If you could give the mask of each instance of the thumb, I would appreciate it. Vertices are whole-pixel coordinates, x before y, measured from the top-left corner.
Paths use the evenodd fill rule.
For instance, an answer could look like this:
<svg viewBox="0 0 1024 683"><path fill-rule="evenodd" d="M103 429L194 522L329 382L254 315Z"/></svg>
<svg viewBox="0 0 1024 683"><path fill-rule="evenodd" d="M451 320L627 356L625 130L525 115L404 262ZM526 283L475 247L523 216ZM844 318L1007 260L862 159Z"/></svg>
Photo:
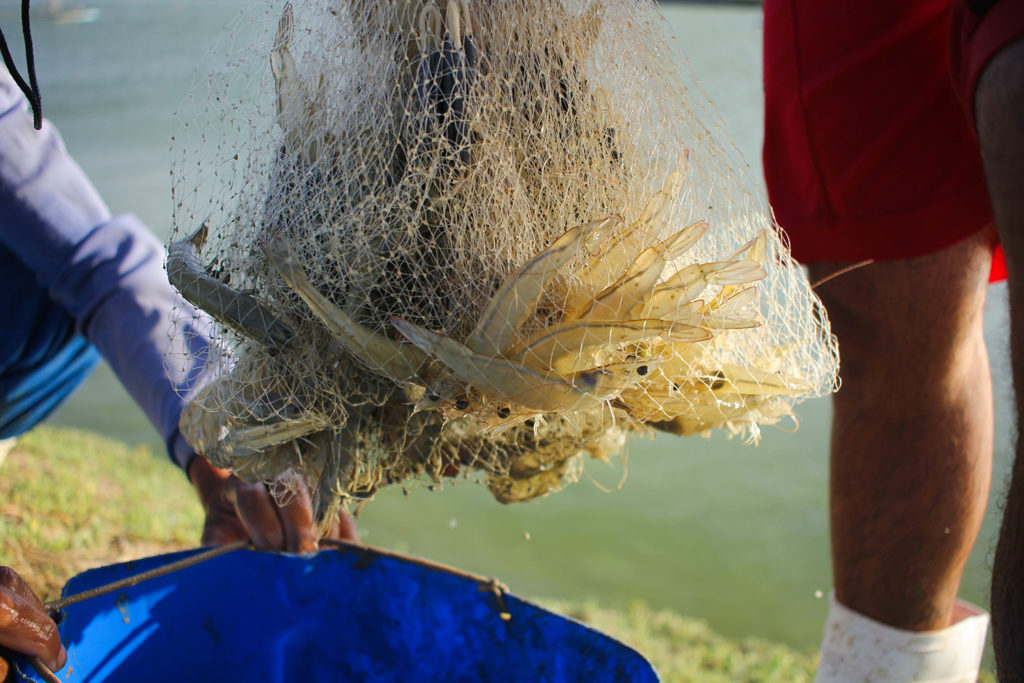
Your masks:
<svg viewBox="0 0 1024 683"><path fill-rule="evenodd" d="M249 536L240 521L233 517L223 515L209 514L205 520L201 540L201 545L206 546L225 545L236 541L247 540Z"/></svg>

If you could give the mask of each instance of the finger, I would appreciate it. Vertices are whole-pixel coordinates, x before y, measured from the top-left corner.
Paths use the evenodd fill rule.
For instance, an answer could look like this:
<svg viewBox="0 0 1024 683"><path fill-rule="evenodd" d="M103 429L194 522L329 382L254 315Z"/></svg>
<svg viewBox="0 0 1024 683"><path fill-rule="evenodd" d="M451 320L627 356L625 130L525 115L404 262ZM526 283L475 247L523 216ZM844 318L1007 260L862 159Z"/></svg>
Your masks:
<svg viewBox="0 0 1024 683"><path fill-rule="evenodd" d="M56 624L40 607L38 599L29 600L10 588L9 584L0 586L0 644L15 651L38 657L53 670L57 670L64 666L67 655L59 637ZM2 573L14 573L8 568L4 567Z"/></svg>
<svg viewBox="0 0 1024 683"><path fill-rule="evenodd" d="M201 540L201 544L205 546L224 545L238 541L250 539L250 537L244 526L237 516L233 508L229 513L225 514L213 512L208 513L205 521Z"/></svg>
<svg viewBox="0 0 1024 683"><path fill-rule="evenodd" d="M220 477L221 471L214 471L215 476L202 478L204 470L195 467L196 481L201 483L197 488L206 514L201 539L202 545L222 545L241 540L246 540L250 538L245 526L240 519L237 512L238 493L232 485L232 478L230 474L225 477ZM196 462L201 459L197 455Z"/></svg>
<svg viewBox="0 0 1024 683"><path fill-rule="evenodd" d="M355 543L359 543L358 532L353 518L344 511L339 511L332 522L331 527L326 536L328 538L336 540L341 540Z"/></svg>
<svg viewBox="0 0 1024 683"><path fill-rule="evenodd" d="M314 530L311 499L307 487L297 482L283 483L292 490L288 502L279 508L279 515L285 535L285 544L288 552L297 553L313 552L317 549L316 535Z"/></svg>
<svg viewBox="0 0 1024 683"><path fill-rule="evenodd" d="M269 493L264 485L245 482L233 476L229 484L237 515L257 548L267 550L281 550L285 548L285 537L276 507Z"/></svg>
<svg viewBox="0 0 1024 683"><path fill-rule="evenodd" d="M342 540L342 529L338 518L334 517L331 522L330 526L327 531L322 540L330 539L333 540Z"/></svg>
<svg viewBox="0 0 1024 683"><path fill-rule="evenodd" d="M11 567L0 567L0 586L5 587L19 596L35 609L41 612L45 612L44 606L38 597L24 579L16 572Z"/></svg>

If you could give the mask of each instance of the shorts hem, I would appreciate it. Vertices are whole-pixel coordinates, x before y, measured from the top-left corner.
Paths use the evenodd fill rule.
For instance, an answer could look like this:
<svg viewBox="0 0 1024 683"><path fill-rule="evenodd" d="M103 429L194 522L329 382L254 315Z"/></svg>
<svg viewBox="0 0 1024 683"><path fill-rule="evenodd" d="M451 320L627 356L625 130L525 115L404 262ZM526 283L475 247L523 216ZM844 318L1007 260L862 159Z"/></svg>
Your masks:
<svg viewBox="0 0 1024 683"><path fill-rule="evenodd" d="M982 181L972 185L950 196L921 208L875 217L840 219L824 217L801 221L788 220L783 216L776 216L790 242L793 256L800 263L823 261L855 262L868 259L879 260L899 260L925 256L953 245L977 233L991 223L988 193ZM928 226L921 229L907 229L908 226Z"/></svg>

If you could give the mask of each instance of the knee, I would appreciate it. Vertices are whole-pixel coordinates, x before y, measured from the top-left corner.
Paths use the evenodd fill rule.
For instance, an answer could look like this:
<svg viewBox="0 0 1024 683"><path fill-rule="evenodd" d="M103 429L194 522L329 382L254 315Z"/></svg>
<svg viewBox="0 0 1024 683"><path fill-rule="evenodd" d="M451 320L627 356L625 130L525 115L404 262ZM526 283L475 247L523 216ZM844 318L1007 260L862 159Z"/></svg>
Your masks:
<svg viewBox="0 0 1024 683"><path fill-rule="evenodd" d="M833 332L838 339L842 386L848 388L874 383L882 386L899 381L898 377L913 373L916 366L927 361L920 352L924 339L918 339L919 330L904 327L898 317L890 319L879 311L862 307L862 302L851 302L839 297L823 296Z"/></svg>
<svg viewBox="0 0 1024 683"><path fill-rule="evenodd" d="M839 342L840 372L843 386L849 389L856 387L906 396L927 386L946 385L958 381L969 381L969 374L981 363L987 364L980 307L984 299L977 301L977 311L965 309L933 314L926 311L928 304L921 301L917 311L903 311L884 306L873 308L863 302L824 296L832 328Z"/></svg>

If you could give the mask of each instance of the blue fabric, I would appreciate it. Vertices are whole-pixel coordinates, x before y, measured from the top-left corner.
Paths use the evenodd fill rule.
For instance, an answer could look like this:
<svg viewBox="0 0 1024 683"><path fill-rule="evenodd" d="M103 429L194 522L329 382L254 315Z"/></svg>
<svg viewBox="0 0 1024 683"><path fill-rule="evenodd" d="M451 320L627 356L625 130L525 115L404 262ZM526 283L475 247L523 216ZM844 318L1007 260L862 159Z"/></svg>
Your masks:
<svg viewBox="0 0 1024 683"><path fill-rule="evenodd" d="M658 683L658 673L640 653L590 627L544 609L503 590L496 594L492 582L414 559L384 553L368 547L350 547L300 556L240 550L113 592L66 606L58 629L69 656L60 680L96 683L122 681L258 681L292 683L348 681L390 683L407 681L488 683ZM94 569L74 577L64 586L64 597L134 576L201 552L189 551ZM18 665L26 680L40 681L22 656Z"/></svg>
<svg viewBox="0 0 1024 683"><path fill-rule="evenodd" d="M36 283L32 274L10 250L0 244L0 289L3 293L2 318L5 332L0 337L0 439L16 436L26 431L49 415L84 379L98 363L101 357L99 351L77 332L74 320L69 313L50 299L45 289Z"/></svg>
<svg viewBox="0 0 1024 683"><path fill-rule="evenodd" d="M161 243L133 215L112 216L87 177L68 154L57 131L45 120L41 131L34 130L26 102L5 70L0 69L0 291L0 425L11 434L25 431L51 412L95 364L98 351L161 435L173 460L186 468L194 454L178 431L178 421L190 394L201 383L206 357L210 350L207 318L178 298L163 269L165 253ZM172 333L171 310L181 322Z"/></svg>

